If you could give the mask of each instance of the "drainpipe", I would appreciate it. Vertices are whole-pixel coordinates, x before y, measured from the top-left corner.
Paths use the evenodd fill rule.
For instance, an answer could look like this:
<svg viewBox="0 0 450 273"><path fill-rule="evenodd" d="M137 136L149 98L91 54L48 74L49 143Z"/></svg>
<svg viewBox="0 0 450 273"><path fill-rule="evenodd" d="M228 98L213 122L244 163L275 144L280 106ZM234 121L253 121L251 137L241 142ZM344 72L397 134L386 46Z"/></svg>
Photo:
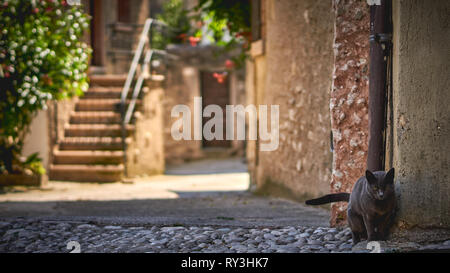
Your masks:
<svg viewBox="0 0 450 273"><path fill-rule="evenodd" d="M385 148L386 109L388 80L387 74L391 48L392 33L391 12L391 0L382 0L377 4L370 5L370 48L369 103L369 140L367 164L367 169L374 171L384 170Z"/></svg>

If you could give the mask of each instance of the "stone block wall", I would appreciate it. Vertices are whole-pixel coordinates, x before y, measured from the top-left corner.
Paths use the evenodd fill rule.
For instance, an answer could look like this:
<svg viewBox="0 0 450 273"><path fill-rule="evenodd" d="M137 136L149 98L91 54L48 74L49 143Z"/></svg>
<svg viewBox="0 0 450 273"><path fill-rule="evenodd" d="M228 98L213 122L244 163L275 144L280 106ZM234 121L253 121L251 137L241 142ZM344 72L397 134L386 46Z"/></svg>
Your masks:
<svg viewBox="0 0 450 273"><path fill-rule="evenodd" d="M397 221L397 226L401 229L422 228L435 228L448 231L450 227L450 127L450 98L449 93L450 79L448 75L450 60L449 48L450 38L450 2L445 0L426 1L414 0L399 0L393 2L394 43L393 66L392 138L388 140L393 150L387 152L393 155L393 165L396 169L396 190L398 194L399 206Z"/></svg>
<svg viewBox="0 0 450 273"><path fill-rule="evenodd" d="M333 28L334 24L331 1L262 1L266 30L262 56L257 56L253 59L252 66L248 71L248 91L254 99L248 103L272 105L280 105L279 148L271 152L259 151L258 142L249 143L248 152L253 188L263 193L276 193L300 200L329 192L332 163L332 155L330 149L330 126L329 105L333 66Z"/></svg>
<svg viewBox="0 0 450 273"><path fill-rule="evenodd" d="M160 174L164 172L165 164L164 137L162 129L164 120L163 115L164 114L162 101L164 96L164 91L162 87L162 76L161 79L153 80L148 80L147 85L142 91L142 107L140 111L135 112L135 131L131 137L131 141L127 146L127 162L128 176L133 177L141 175L145 175Z"/></svg>
<svg viewBox="0 0 450 273"><path fill-rule="evenodd" d="M333 84L331 91L330 102L331 124L333 136L333 171L331 179L331 192L351 192L353 185L365 172L368 146L368 103L369 77L369 7L365 1L353 0L333 0L333 7L335 18L334 61ZM346 214L347 202L332 203L332 210L331 225L346 224Z"/></svg>

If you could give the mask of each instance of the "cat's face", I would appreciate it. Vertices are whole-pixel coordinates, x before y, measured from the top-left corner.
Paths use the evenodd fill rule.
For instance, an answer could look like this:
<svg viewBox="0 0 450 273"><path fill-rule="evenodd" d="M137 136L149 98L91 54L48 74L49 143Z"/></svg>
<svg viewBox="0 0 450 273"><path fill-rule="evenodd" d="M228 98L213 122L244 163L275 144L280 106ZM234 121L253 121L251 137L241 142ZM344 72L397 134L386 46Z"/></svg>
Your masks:
<svg viewBox="0 0 450 273"><path fill-rule="evenodd" d="M393 186L394 178L394 173L395 171L393 167L387 172L381 171L373 172L373 173L368 170L366 172L366 178L368 182L368 186L367 190L371 196L378 200L384 200L388 196L392 194L394 190L394 184Z"/></svg>

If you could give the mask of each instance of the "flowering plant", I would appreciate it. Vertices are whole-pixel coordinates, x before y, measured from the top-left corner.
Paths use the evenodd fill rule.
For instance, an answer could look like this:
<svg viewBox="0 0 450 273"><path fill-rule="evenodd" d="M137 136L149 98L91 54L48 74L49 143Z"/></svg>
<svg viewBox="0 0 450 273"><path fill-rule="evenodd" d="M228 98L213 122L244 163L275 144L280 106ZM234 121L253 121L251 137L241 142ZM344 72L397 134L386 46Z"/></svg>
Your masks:
<svg viewBox="0 0 450 273"><path fill-rule="evenodd" d="M40 109L45 109L48 101L54 99L58 100L79 95L88 89L87 75L88 61L91 51L89 47L81 41L84 31L89 25L89 17L81 11L80 6L69 6L65 0L0 0L0 172L17 172L17 168L22 164L19 158L23 145L23 141L32 119Z"/></svg>
<svg viewBox="0 0 450 273"><path fill-rule="evenodd" d="M241 53L234 57L232 66L230 60L225 64L228 70L235 68L243 67L245 61L251 40L251 8L250 1L234 0L199 0L197 5L194 9L198 14L191 19L197 20L205 27L197 32L203 32L207 30L207 38L225 52L234 50L238 48Z"/></svg>

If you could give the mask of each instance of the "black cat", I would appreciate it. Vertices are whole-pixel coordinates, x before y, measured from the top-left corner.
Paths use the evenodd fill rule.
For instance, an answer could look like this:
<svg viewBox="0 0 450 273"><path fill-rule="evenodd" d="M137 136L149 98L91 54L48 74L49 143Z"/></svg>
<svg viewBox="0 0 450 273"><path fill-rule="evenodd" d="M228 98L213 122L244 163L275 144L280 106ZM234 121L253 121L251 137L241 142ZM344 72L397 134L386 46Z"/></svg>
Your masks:
<svg viewBox="0 0 450 273"><path fill-rule="evenodd" d="M305 203L309 205L317 205L335 202L344 201L349 202L347 212L348 223L352 233L353 244L357 243L362 239L367 239L368 241L385 240L388 234L390 226L392 222L396 206L396 199L394 187L394 167L387 172L381 171L371 172L367 170L365 176L358 179L354 186L351 194L347 193L339 193L326 195L317 199L307 200Z"/></svg>

